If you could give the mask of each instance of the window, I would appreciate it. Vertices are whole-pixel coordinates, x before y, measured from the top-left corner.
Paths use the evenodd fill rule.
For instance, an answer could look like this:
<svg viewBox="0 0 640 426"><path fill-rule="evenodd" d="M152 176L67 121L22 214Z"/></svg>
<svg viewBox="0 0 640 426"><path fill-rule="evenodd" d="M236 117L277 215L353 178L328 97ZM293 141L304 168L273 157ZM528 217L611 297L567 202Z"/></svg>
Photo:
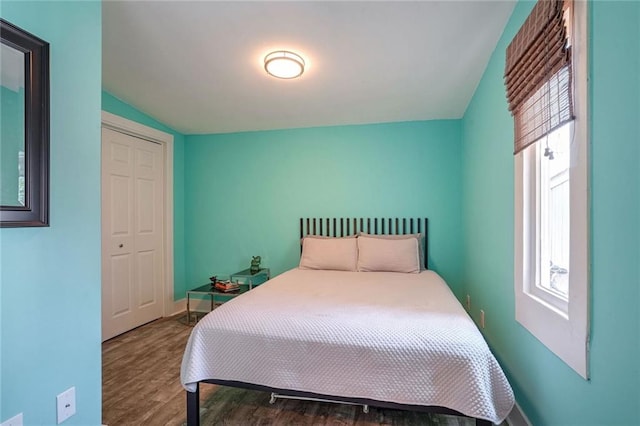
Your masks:
<svg viewBox="0 0 640 426"><path fill-rule="evenodd" d="M515 125L515 280L516 320L584 378L588 378L588 354L589 334L588 311L588 184L587 89L586 2L540 0L512 43L516 43L524 54L514 60L512 47L507 52L507 90ZM537 49L522 45L521 32L540 43L541 38L532 28L538 24L560 42L554 46L562 48L561 63L548 65L545 57L539 70L531 69L531 51ZM530 82L537 72L541 76L539 84L534 84L529 92L513 95L523 86L516 80ZM546 45L537 51L546 53L550 48ZM553 7L565 13L548 12Z"/></svg>
<svg viewBox="0 0 640 426"><path fill-rule="evenodd" d="M571 220L570 197L570 141L574 123L567 123L524 150L522 154L527 165L524 171L528 190L531 195L525 208L531 212L530 239L534 245L529 263L534 266L528 281L531 285L525 290L565 313L568 311L570 264L570 224Z"/></svg>

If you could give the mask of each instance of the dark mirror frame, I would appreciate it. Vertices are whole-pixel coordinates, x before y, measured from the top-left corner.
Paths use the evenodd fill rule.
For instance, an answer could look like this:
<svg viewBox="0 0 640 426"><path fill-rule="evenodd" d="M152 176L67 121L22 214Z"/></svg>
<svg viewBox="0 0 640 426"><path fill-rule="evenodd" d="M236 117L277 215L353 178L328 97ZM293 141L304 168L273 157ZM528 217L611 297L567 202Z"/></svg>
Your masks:
<svg viewBox="0 0 640 426"><path fill-rule="evenodd" d="M0 18L0 31L2 43L24 53L25 59L24 71L25 75L25 206L0 206L0 227L35 227L49 226L49 69L49 43Z"/></svg>

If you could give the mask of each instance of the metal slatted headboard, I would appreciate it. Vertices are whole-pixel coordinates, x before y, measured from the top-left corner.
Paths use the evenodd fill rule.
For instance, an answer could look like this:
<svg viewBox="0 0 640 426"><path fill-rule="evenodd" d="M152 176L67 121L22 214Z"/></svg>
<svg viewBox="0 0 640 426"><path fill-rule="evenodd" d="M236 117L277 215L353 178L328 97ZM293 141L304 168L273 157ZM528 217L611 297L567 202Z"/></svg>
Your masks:
<svg viewBox="0 0 640 426"><path fill-rule="evenodd" d="M308 235L315 235L333 237L343 237L352 235L356 235L360 232L379 235L400 235L418 233L422 233L424 237L424 264L428 270L428 218L314 218L300 218L300 237L301 239Z"/></svg>

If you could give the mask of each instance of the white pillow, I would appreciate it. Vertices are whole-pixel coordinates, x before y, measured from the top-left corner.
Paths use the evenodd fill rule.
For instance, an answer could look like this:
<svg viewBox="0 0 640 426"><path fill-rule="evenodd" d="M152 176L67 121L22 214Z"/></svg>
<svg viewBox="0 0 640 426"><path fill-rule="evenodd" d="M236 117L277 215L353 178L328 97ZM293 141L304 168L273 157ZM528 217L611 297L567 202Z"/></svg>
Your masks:
<svg viewBox="0 0 640 426"><path fill-rule="evenodd" d="M357 239L352 237L342 238L317 238L313 236L303 238L303 244L302 254L299 267L300 269L356 271L357 260L358 256Z"/></svg>
<svg viewBox="0 0 640 426"><path fill-rule="evenodd" d="M357 270L361 272L392 272L415 273L420 272L419 249L418 238L389 239L361 236L357 238L358 244L358 255Z"/></svg>
<svg viewBox="0 0 640 426"><path fill-rule="evenodd" d="M358 235L372 238L387 239L403 239L414 238L418 240L419 252L420 270L422 271L426 270L424 255L424 249L425 239L422 233L406 234L399 234L395 235L391 234L370 234L362 232Z"/></svg>

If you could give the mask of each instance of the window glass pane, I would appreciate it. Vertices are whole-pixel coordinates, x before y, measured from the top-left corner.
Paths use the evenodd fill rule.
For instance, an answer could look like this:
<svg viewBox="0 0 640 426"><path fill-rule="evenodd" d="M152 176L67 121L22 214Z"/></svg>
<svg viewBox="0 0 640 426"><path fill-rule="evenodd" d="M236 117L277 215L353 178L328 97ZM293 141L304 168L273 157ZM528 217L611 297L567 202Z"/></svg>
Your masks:
<svg viewBox="0 0 640 426"><path fill-rule="evenodd" d="M570 161L570 147L571 127L574 123L569 123L552 133L546 138L539 141L538 157L540 174L539 186L540 228L539 248L540 260L539 286L564 299L568 299L570 230L570 181L569 177Z"/></svg>

